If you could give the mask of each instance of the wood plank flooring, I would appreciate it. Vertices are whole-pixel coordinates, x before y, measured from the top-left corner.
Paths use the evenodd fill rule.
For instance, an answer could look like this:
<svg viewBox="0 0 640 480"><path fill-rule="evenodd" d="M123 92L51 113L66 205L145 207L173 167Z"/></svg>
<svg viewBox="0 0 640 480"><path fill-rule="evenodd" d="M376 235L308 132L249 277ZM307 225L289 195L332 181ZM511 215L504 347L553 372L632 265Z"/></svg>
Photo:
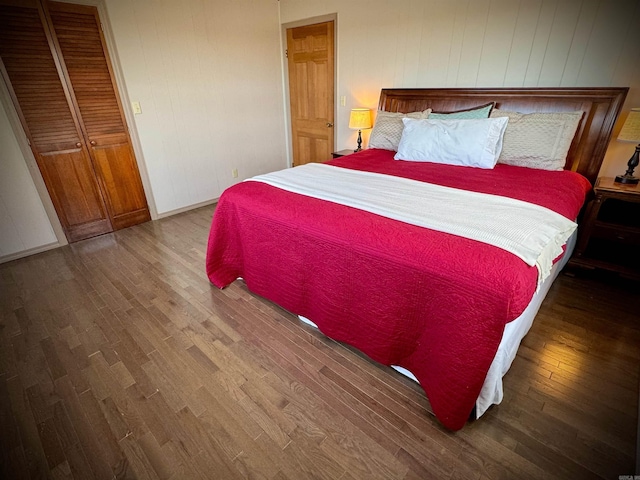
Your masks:
<svg viewBox="0 0 640 480"><path fill-rule="evenodd" d="M213 207L203 208L0 265L0 478L108 479L115 478L164 479L435 479L615 479L635 472L640 362L639 286L561 274L553 287L505 380L504 402L456 434L443 429L429 412L429 402L416 384L304 326L291 314L251 293L238 281L221 291L211 286L204 273L205 246Z"/></svg>

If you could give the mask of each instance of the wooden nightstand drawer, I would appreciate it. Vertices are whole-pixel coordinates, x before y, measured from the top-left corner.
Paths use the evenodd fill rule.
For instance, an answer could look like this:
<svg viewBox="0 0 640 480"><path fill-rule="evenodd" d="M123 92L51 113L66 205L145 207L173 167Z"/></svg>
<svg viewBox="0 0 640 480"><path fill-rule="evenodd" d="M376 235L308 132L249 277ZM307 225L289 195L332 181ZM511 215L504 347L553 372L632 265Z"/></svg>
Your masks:
<svg viewBox="0 0 640 480"><path fill-rule="evenodd" d="M596 224L591 235L593 237L601 238L618 242L622 244L640 246L640 230L634 228L630 228L618 225L602 224L600 222L596 222Z"/></svg>

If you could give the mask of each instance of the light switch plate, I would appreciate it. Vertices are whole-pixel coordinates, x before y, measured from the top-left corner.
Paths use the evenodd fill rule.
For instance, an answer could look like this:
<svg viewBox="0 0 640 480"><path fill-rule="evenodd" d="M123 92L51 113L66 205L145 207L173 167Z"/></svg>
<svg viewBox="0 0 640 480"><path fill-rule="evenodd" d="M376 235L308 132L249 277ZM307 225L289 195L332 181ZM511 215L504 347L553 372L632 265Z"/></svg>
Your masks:
<svg viewBox="0 0 640 480"><path fill-rule="evenodd" d="M132 104L133 113L137 115L142 113L140 102L136 101L133 101Z"/></svg>

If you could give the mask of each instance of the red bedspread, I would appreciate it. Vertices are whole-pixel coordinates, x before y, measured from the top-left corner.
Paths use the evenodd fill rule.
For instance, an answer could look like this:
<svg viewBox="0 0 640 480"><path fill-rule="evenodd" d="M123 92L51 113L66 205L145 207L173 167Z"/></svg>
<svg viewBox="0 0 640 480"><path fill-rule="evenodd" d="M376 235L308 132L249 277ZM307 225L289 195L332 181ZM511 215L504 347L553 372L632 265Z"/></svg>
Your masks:
<svg viewBox="0 0 640 480"><path fill-rule="evenodd" d="M214 215L208 246L206 267L210 282L221 288L242 276L250 290L269 299L293 313L310 318L327 336L354 346L378 362L405 367L416 376L427 395L437 418L448 428L458 430L465 424L479 393L502 336L504 325L520 315L535 292L537 271L512 254L483 243L411 225L340 205L284 191L259 182L244 182L228 188L221 197ZM373 149L331 161L333 165L395 175L468 190L502 195L542 205L572 219L576 218L590 186L587 180L572 171L552 172L501 165L492 170L393 160L393 152Z"/></svg>

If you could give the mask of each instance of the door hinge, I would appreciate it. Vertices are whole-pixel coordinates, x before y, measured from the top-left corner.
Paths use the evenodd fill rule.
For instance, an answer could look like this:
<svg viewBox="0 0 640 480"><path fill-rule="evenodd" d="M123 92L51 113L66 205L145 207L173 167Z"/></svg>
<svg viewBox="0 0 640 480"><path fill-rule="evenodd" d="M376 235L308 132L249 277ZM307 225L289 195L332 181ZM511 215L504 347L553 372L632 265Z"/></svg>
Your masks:
<svg viewBox="0 0 640 480"><path fill-rule="evenodd" d="M286 49L285 52L285 57L288 58L288 49Z"/></svg>

